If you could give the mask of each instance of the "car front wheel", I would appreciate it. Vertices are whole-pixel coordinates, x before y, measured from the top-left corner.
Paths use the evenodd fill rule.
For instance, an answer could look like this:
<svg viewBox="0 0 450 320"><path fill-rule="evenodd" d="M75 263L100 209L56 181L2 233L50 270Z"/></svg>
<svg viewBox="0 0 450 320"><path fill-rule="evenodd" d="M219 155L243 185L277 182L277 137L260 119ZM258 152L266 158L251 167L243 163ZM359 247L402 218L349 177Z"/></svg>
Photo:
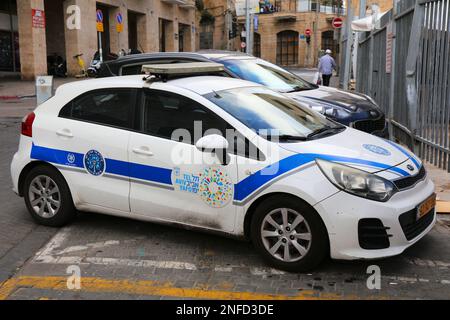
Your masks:
<svg viewBox="0 0 450 320"><path fill-rule="evenodd" d="M263 256L267 260L277 268L293 272L300 272L309 270L317 266L325 258L328 253L328 239L325 227L315 210L305 203L300 200L286 196L279 196L267 199L258 205L252 220L251 231L252 240L255 246Z"/></svg>
<svg viewBox="0 0 450 320"><path fill-rule="evenodd" d="M45 166L39 166L32 169L28 174L25 180L24 187L24 194L25 202L29 212L35 221L43 225L55 227L63 226L75 217L76 213L68 186L61 174L55 169Z"/></svg>

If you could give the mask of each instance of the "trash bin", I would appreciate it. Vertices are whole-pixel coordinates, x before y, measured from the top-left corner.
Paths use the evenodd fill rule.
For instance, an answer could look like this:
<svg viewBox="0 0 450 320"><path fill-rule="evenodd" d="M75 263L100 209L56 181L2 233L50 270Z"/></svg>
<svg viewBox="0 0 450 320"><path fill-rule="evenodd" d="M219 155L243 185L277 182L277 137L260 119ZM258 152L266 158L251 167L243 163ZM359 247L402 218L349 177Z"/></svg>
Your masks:
<svg viewBox="0 0 450 320"><path fill-rule="evenodd" d="M37 76L36 79L36 95L37 105L41 104L50 98L53 94L53 76Z"/></svg>

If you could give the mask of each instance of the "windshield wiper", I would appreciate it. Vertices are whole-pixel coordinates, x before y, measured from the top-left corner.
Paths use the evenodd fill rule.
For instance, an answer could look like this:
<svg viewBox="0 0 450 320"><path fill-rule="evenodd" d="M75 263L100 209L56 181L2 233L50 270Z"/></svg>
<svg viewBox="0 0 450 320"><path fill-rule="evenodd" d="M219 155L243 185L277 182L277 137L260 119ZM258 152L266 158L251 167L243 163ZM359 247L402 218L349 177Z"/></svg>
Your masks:
<svg viewBox="0 0 450 320"><path fill-rule="evenodd" d="M340 126L335 127L325 126L321 128L315 130L309 134L308 134L306 138L308 139L313 137L319 135L329 132L333 132L342 130L342 129L346 127Z"/></svg>
<svg viewBox="0 0 450 320"><path fill-rule="evenodd" d="M270 136L264 136L267 140L272 141L276 140L281 141L306 141L307 139L307 137L303 136L299 136L284 134L280 135Z"/></svg>
<svg viewBox="0 0 450 320"><path fill-rule="evenodd" d="M294 86L291 90L285 92L287 93L298 92L300 91L309 90L309 89L298 86Z"/></svg>

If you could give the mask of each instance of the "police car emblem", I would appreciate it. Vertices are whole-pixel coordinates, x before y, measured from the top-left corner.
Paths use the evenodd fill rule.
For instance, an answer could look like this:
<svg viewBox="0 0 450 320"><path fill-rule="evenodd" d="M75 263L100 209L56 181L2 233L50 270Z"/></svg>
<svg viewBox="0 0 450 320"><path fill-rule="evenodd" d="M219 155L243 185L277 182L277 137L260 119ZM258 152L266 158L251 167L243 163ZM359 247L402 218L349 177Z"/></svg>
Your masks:
<svg viewBox="0 0 450 320"><path fill-rule="evenodd" d="M406 164L408 165L406 166L408 170L413 171L414 171L414 167L410 164Z"/></svg>
<svg viewBox="0 0 450 320"><path fill-rule="evenodd" d="M391 155L390 151L389 151L386 149L379 146L374 145L370 144L363 144L363 147L368 150L374 153L381 155L387 156Z"/></svg>
<svg viewBox="0 0 450 320"><path fill-rule="evenodd" d="M91 174L95 176L99 176L100 175L104 172L105 168L105 161L101 153L96 150L91 150L86 153L86 154L84 158L84 164L87 171Z"/></svg>
<svg viewBox="0 0 450 320"><path fill-rule="evenodd" d="M69 164L73 164L75 161L75 155L72 153L68 153L67 158L67 160Z"/></svg>

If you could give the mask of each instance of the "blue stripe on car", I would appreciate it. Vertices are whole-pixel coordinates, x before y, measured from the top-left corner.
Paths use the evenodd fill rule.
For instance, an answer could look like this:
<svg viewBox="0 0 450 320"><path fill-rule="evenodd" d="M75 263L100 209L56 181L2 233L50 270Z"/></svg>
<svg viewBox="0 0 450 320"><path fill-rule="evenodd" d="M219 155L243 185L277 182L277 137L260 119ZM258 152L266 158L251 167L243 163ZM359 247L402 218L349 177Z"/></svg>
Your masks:
<svg viewBox="0 0 450 320"><path fill-rule="evenodd" d="M313 161L317 158L330 161L350 163L366 165L384 170L388 170L396 172L403 176L408 176L409 173L399 168L382 163L354 158L320 154L298 154L288 157L266 167L239 182L235 186L235 190L234 201L241 201L270 181L283 174ZM274 174L269 173L275 170ZM274 169L278 166L278 170Z"/></svg>
<svg viewBox="0 0 450 320"><path fill-rule="evenodd" d="M314 161L318 158L329 161L358 164L373 167L382 170L389 170L394 172L403 176L408 176L409 173L397 167L393 167L383 163L355 158L322 154L309 153L297 154L285 158L264 168L249 176L234 185L234 201L242 201L257 190L284 174ZM157 167L107 158L105 159L106 165L105 172L111 174L132 178L155 182L167 185L172 185L171 177L172 169ZM40 160L62 165L75 167L84 168L83 158L84 154L73 152L43 147L32 144L31 159ZM74 155L73 162L68 161L69 155Z"/></svg>
<svg viewBox="0 0 450 320"><path fill-rule="evenodd" d="M414 155L412 155L404 149L404 148L397 144L389 140L384 140L388 143L397 149L405 155L416 165L417 169L420 169L421 165L419 161L416 159Z"/></svg>

